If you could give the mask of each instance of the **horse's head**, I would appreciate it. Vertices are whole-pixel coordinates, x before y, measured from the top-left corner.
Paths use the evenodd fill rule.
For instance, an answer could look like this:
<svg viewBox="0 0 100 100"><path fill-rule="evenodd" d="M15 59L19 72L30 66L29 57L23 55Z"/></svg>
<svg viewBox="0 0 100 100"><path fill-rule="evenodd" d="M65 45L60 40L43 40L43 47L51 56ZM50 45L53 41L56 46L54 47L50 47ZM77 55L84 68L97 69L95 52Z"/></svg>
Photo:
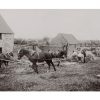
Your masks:
<svg viewBox="0 0 100 100"><path fill-rule="evenodd" d="M19 60L25 55L29 53L28 50L22 49L20 50L19 50L18 54L18 58Z"/></svg>

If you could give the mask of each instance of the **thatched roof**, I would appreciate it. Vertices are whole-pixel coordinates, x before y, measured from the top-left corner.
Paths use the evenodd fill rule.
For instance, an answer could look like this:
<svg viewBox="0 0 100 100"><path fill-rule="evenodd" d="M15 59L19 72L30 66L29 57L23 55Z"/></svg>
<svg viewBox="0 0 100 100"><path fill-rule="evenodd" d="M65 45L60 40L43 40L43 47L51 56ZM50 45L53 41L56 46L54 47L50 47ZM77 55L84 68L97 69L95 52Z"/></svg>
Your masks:
<svg viewBox="0 0 100 100"><path fill-rule="evenodd" d="M10 28L8 24L6 22L0 14L0 33L13 33L13 32Z"/></svg>
<svg viewBox="0 0 100 100"><path fill-rule="evenodd" d="M51 44L54 45L63 45L68 43L71 44L77 44L78 42L78 40L71 34L67 34L59 33L56 37L51 40Z"/></svg>

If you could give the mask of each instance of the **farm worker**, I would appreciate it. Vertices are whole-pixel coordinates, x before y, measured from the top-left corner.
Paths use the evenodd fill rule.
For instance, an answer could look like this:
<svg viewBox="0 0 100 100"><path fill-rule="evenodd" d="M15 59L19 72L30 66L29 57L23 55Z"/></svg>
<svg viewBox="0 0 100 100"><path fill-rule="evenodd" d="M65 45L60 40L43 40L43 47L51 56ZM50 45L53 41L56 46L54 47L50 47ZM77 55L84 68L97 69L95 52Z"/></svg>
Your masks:
<svg viewBox="0 0 100 100"><path fill-rule="evenodd" d="M86 50L85 49L80 52L84 55L84 64L86 61L85 62L86 56Z"/></svg>
<svg viewBox="0 0 100 100"><path fill-rule="evenodd" d="M35 47L34 45L32 49L29 49L29 50L32 56L33 55L36 53Z"/></svg>
<svg viewBox="0 0 100 100"><path fill-rule="evenodd" d="M36 54L36 51L31 49L29 50L32 56L33 55L34 55L35 52Z"/></svg>
<svg viewBox="0 0 100 100"><path fill-rule="evenodd" d="M68 53L68 49L69 45L68 43L65 45L63 45L62 49L63 47L63 51L67 52L66 53L65 57L67 58Z"/></svg>

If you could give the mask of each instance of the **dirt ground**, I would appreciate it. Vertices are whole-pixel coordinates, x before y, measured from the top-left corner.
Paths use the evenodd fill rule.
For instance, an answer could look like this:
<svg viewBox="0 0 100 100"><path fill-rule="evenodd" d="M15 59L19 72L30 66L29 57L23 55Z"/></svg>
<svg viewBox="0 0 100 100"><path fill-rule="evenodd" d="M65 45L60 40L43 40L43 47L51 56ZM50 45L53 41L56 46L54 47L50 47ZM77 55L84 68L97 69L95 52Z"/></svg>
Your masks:
<svg viewBox="0 0 100 100"><path fill-rule="evenodd" d="M99 58L95 60L95 61L84 64L80 63L76 63L62 62L60 66L58 68L56 65L57 70L58 71L54 72L52 66L50 72L47 72L48 67L45 63L45 65L39 65L38 70L39 68L39 74L37 74L30 68L28 64L17 64L16 62L14 63L9 63L9 66L6 68L1 68L0 71L0 91L99 91L100 89L100 76L99 78L100 70L100 58Z"/></svg>

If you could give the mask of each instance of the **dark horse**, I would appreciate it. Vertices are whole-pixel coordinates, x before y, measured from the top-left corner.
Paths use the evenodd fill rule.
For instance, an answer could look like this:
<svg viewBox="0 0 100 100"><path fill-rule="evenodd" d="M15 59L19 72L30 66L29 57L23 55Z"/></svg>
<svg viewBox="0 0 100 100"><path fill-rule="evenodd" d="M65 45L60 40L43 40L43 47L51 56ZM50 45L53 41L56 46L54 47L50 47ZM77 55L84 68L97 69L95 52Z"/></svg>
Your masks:
<svg viewBox="0 0 100 100"><path fill-rule="evenodd" d="M50 65L52 65L54 69L55 72L56 70L54 63L53 65L52 59L52 55L50 53L46 52L38 52L40 53L35 52L34 54L31 54L29 50L23 49L21 49L18 54L18 58L19 60L24 56L26 56L29 60L30 61L32 62L32 67L36 73L38 73L38 69L37 62L44 62L44 61L48 64L49 68L50 71Z"/></svg>
<svg viewBox="0 0 100 100"><path fill-rule="evenodd" d="M13 56L14 56L12 52L4 54L2 52L0 55L0 60L1 58L0 63L0 69L3 63L7 68L9 61L9 59L10 61Z"/></svg>
<svg viewBox="0 0 100 100"><path fill-rule="evenodd" d="M65 56L65 51L59 51L57 55L57 53L52 54L54 53L45 52L41 52L39 53L35 52L34 54L31 54L29 50L23 49L21 49L18 54L18 58L19 60L24 56L26 56L29 60L30 61L32 62L32 67L36 73L38 73L38 69L37 62L44 62L45 61L48 65L49 67L48 68L50 71L50 65L52 65L54 69L55 72L56 70L54 63L52 61L53 58L62 58L63 56L64 54Z"/></svg>
<svg viewBox="0 0 100 100"><path fill-rule="evenodd" d="M60 62L61 57L63 60L64 56L66 59L67 52L66 54L66 50L58 50L58 53L54 52L51 53L53 59L54 58L58 58L60 59L56 62L58 62L57 66L59 66L61 61Z"/></svg>

